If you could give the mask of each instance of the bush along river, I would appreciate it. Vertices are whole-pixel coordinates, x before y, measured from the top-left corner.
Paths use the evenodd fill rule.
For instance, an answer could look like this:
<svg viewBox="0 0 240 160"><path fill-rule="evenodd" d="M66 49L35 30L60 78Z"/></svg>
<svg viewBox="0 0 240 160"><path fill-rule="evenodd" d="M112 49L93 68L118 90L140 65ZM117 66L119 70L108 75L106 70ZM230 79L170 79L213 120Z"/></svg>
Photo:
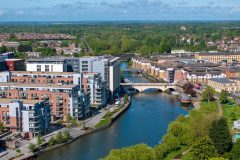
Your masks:
<svg viewBox="0 0 240 160"><path fill-rule="evenodd" d="M180 107L178 97L157 91L153 90L148 90L144 92L136 94L132 96L132 102L130 108L111 125L110 127L96 133L85 136L78 139L72 143L48 152L42 154L36 159L41 160L96 160L105 157L112 149L126 147L137 144L144 143L153 146L159 143L166 132L170 122L175 120L178 116L185 115L189 112ZM150 80L142 76L134 75L127 73L123 72L123 76L129 80L135 82L151 82ZM125 64L122 65L125 67Z"/></svg>

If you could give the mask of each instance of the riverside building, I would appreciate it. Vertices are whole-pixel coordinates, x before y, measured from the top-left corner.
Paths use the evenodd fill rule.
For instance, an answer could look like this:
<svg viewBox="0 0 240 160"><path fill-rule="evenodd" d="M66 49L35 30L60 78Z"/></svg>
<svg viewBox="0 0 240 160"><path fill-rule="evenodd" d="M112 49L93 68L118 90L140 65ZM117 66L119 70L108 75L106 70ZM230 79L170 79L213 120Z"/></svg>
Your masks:
<svg viewBox="0 0 240 160"><path fill-rule="evenodd" d="M25 100L0 98L0 122L2 122L5 128L13 132L17 132L21 133L23 137L32 139L32 138L37 136L38 135L43 135L47 133L50 125L50 109L48 103L45 102L47 101L41 100L29 100L23 99Z"/></svg>

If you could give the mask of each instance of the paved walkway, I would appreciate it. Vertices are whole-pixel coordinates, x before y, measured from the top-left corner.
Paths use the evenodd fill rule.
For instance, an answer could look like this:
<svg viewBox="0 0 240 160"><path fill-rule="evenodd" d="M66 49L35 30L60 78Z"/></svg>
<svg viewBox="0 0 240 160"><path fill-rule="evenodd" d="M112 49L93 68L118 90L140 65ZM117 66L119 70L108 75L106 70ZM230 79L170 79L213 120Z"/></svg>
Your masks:
<svg viewBox="0 0 240 160"><path fill-rule="evenodd" d="M41 138L44 138L46 143L49 139L54 136L60 131L65 132L63 131L68 130L70 134L73 138L75 138L87 132L84 129L83 131L83 126L81 126L77 128L63 128L61 129L46 135ZM85 122L85 126L91 128L95 127L96 124L105 116L108 111L109 110L101 110L100 113L95 116L88 119L83 122ZM0 154L0 159L3 160L8 160L20 154L15 151L17 150L13 150L9 149L1 156ZM28 148L29 144L32 143L37 144L37 138L27 141L24 145L19 148L22 151L20 152L26 155L24 157L29 154L32 154ZM23 156L20 157L23 158Z"/></svg>

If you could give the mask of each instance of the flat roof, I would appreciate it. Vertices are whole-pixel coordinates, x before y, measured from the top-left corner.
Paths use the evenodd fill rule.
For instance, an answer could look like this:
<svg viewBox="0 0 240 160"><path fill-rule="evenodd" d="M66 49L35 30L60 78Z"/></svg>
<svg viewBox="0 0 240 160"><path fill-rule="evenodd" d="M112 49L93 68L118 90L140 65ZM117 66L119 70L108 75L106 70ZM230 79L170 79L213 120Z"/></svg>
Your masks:
<svg viewBox="0 0 240 160"><path fill-rule="evenodd" d="M227 83L235 83L229 79L225 78L212 78L209 80L214 81L220 83L226 84Z"/></svg>
<svg viewBox="0 0 240 160"><path fill-rule="evenodd" d="M22 59L5 59L5 61L25 61Z"/></svg>
<svg viewBox="0 0 240 160"><path fill-rule="evenodd" d="M0 103L6 103L4 104L10 103L16 101L22 101L24 105L25 104L34 104L43 102L46 100L34 100L20 99L15 99L1 98L0 101Z"/></svg>
<svg viewBox="0 0 240 160"><path fill-rule="evenodd" d="M33 71L11 71L12 74L32 74L37 75L35 74L49 75L72 75L77 73L74 72L39 72L35 71L37 72Z"/></svg>
<svg viewBox="0 0 240 160"><path fill-rule="evenodd" d="M216 53L195 53L202 56L207 55L207 56L210 55L208 56L217 55L240 55L240 52L236 53L229 53L220 52Z"/></svg>
<svg viewBox="0 0 240 160"><path fill-rule="evenodd" d="M44 59L31 59L25 60L28 62L62 62L66 61L63 59L51 58L48 58Z"/></svg>
<svg viewBox="0 0 240 160"><path fill-rule="evenodd" d="M36 84L20 83L11 83L13 82L8 83L2 82L4 83L0 83L0 86L2 86L15 87L13 86L22 87L31 87L36 88L40 87L51 88L57 88L61 89L62 88L66 88L70 89L75 87L79 85L66 85L50 84Z"/></svg>

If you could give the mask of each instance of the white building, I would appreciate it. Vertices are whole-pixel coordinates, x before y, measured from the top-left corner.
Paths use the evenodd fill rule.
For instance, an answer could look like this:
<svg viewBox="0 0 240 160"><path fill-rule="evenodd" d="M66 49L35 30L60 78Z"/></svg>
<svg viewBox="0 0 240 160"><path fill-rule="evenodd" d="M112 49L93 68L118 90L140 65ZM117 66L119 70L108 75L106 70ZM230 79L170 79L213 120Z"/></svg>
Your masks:
<svg viewBox="0 0 240 160"><path fill-rule="evenodd" d="M118 91L120 86L121 80L121 73L120 66L119 57L117 57L115 58L110 60L109 63L109 90L112 92L110 93L114 96L113 97L117 96L115 95Z"/></svg>
<svg viewBox="0 0 240 160"><path fill-rule="evenodd" d="M68 70L68 66L66 60L60 59L35 59L31 60L27 60L26 65L26 69L27 71L31 71L36 72L36 71L43 72L67 72Z"/></svg>

